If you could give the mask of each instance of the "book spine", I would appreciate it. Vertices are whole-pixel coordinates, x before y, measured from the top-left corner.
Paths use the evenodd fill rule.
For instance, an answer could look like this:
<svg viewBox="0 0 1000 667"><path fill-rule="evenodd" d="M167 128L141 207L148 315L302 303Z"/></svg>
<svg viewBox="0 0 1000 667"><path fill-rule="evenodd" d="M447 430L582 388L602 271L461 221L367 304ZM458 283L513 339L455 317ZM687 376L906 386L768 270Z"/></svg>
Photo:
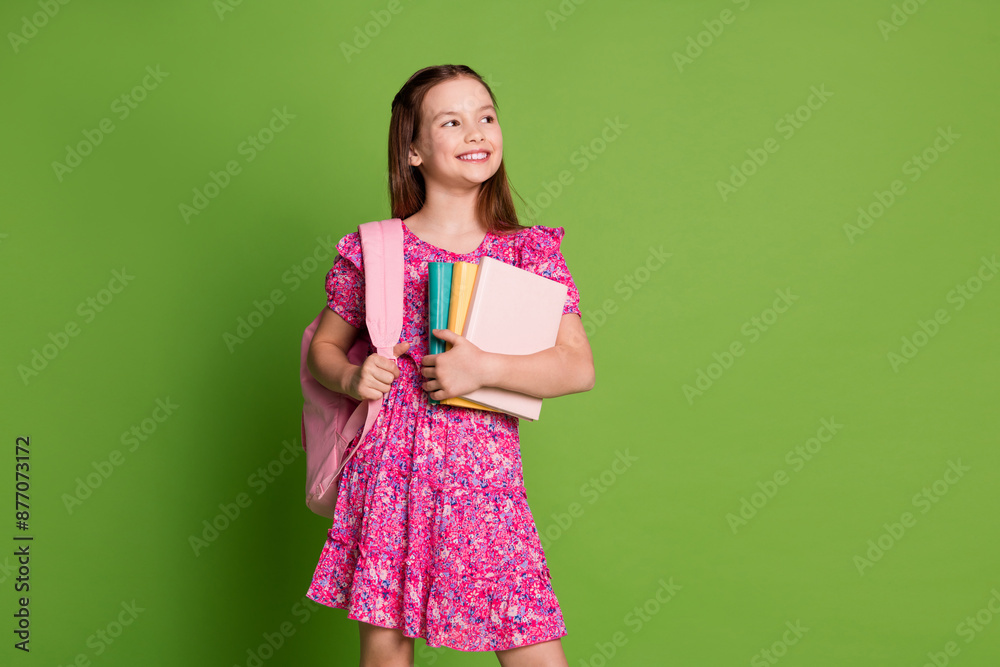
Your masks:
<svg viewBox="0 0 1000 667"><path fill-rule="evenodd" d="M448 327L453 266L452 262L428 262L428 348L430 354L438 354L445 351L445 342L432 334L431 329L444 329ZM431 404L439 404L438 400L430 399Z"/></svg>
<svg viewBox="0 0 1000 667"><path fill-rule="evenodd" d="M461 335L463 331L477 271L478 265L470 262L455 262L453 268L451 294L448 322L448 329ZM440 404L498 412L499 411L473 401L459 397L440 400ZM450 343L446 343L446 351L452 347Z"/></svg>
<svg viewBox="0 0 1000 667"><path fill-rule="evenodd" d="M477 266L471 291L466 309L465 320L462 329L462 335L468 339L471 333L475 332L477 321L482 317L477 315L477 311L481 309L481 305L478 309L476 295L479 284L484 280L484 276L489 272L488 262L484 264L481 259L481 263Z"/></svg>
<svg viewBox="0 0 1000 667"><path fill-rule="evenodd" d="M456 262L453 268L451 296L448 323L448 329L462 336L478 266L470 262ZM450 343L446 345L446 350L452 348Z"/></svg>
<svg viewBox="0 0 1000 667"><path fill-rule="evenodd" d="M448 328L452 331L461 335L464 330L470 304L478 270L478 265L470 262L455 262L453 270L451 299ZM440 401L441 404L497 412L501 411L461 397L454 397ZM445 349L450 349L452 344L447 344Z"/></svg>
<svg viewBox="0 0 1000 667"><path fill-rule="evenodd" d="M497 412L502 412L504 411L494 409L473 401L459 397L454 397L452 398L448 398L440 401L441 404L449 405L457 407L462 407Z"/></svg>

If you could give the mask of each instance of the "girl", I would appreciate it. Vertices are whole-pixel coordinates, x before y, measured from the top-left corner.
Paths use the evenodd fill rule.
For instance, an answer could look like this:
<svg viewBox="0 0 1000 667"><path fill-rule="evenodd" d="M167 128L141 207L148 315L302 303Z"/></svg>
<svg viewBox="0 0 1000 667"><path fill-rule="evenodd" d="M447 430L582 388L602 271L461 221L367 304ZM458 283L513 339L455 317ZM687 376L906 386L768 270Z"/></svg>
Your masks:
<svg viewBox="0 0 1000 667"><path fill-rule="evenodd" d="M389 149L391 215L404 220L404 325L394 361L371 351L361 367L350 364L345 356L365 322L363 256L357 231L343 236L326 282L328 303L313 340L308 361L312 374L327 388L361 399L385 399L367 440L344 468L333 522L306 596L319 603L348 610L348 618L359 621L362 665L413 665L414 637L426 638L427 645L467 651L495 651L502 666L567 666L560 639L567 631L533 517L527 503L522 472L517 418L503 413L430 403L491 385L546 398L590 390L596 381L591 352L580 318L579 294L559 248L565 229L518 225L503 162L502 137L492 92L477 73L465 66L448 65L424 68L412 75L392 101ZM487 255L568 285L556 346L528 356L486 353L460 335L436 328L432 333L453 346L445 353L428 355L427 262L474 262Z"/></svg>

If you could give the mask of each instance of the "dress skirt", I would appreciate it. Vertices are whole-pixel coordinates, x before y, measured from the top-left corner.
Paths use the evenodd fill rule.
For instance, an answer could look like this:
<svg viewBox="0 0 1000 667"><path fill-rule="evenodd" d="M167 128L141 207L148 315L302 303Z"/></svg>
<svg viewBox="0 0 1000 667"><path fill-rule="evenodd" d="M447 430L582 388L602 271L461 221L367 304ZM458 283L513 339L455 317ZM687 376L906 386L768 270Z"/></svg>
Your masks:
<svg viewBox="0 0 1000 667"><path fill-rule="evenodd" d="M525 492L517 418L505 413L432 403L422 387L421 359L427 352L427 262L432 261L475 261L487 255L568 284L569 292L564 312L579 312L579 295L558 249L563 228L525 227L516 234L502 237L489 232L476 252L459 255L425 243L404 226L404 327L400 340L412 342L409 350L396 360L400 373L384 396L382 408L364 441L351 443L358 450L342 471L335 514L306 595L317 603L346 610L348 618L402 631L405 636L425 639L428 646L470 651L504 650L559 638L568 634ZM365 324L363 258L357 231L342 238L337 247L340 254L327 277L328 305L359 330Z"/></svg>

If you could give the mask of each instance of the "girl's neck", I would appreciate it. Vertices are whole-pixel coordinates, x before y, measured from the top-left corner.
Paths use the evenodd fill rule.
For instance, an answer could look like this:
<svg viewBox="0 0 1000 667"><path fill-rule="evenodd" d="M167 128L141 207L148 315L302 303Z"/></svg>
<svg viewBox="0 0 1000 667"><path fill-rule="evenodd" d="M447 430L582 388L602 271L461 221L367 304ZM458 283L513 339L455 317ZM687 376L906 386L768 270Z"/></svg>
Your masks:
<svg viewBox="0 0 1000 667"><path fill-rule="evenodd" d="M470 216L448 211L434 212L425 207L405 219L408 227L414 232L421 231L431 235L459 240L477 236L481 238L488 228L477 220L473 211Z"/></svg>
<svg viewBox="0 0 1000 667"><path fill-rule="evenodd" d="M478 248L482 243L488 230L485 225L480 225L477 221L467 218L455 220L444 220L430 216L424 208L404 220L408 229L421 240L433 246L459 254L466 254Z"/></svg>

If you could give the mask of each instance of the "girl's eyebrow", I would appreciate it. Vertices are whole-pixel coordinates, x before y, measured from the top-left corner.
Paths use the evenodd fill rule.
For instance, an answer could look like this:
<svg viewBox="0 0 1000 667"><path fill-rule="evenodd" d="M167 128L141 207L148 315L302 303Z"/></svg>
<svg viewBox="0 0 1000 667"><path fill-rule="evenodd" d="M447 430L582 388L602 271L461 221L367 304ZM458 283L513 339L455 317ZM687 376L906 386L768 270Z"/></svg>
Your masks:
<svg viewBox="0 0 1000 667"><path fill-rule="evenodd" d="M431 121L435 121L442 116L452 114L457 114L460 112L456 111L448 110L450 111L444 111L437 113ZM477 111L490 110L495 110L493 105L484 105Z"/></svg>

